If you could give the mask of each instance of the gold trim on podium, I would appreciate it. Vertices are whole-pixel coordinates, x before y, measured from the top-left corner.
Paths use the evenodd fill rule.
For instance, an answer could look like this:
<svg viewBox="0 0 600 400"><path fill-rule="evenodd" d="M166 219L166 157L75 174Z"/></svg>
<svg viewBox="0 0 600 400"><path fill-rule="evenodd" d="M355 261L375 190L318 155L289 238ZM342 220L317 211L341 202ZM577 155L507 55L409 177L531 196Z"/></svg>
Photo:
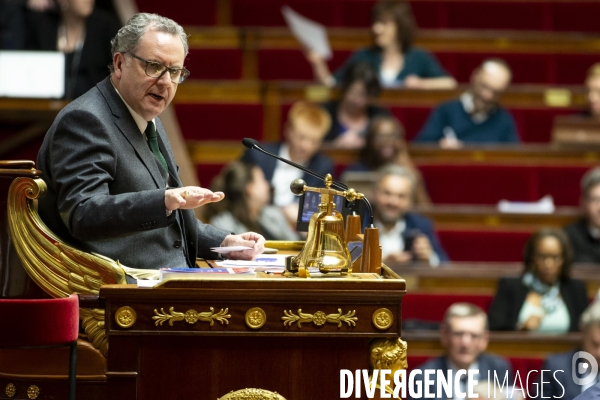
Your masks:
<svg viewBox="0 0 600 400"><path fill-rule="evenodd" d="M115 320L118 325L123 328L129 328L135 324L137 317L135 310L131 307L127 306L123 306L118 309L115 314Z"/></svg>
<svg viewBox="0 0 600 400"><path fill-rule="evenodd" d="M258 307L253 307L246 312L245 317L245 321L248 327L255 329L259 329L266 324L266 313L262 308Z"/></svg>
<svg viewBox="0 0 600 400"><path fill-rule="evenodd" d="M174 307L170 307L168 314L162 307L160 314L157 309L154 310L155 316L152 317L156 326L162 325L165 321L168 321L170 326L173 326L173 322L181 321L183 320L192 325L199 321L210 322L210 326L213 326L216 320L222 324L229 324L229 320L231 316L228 312L228 308L222 309L218 312L214 311L214 307L210 307L210 311L206 312L201 312L191 309L183 313L174 311Z"/></svg>
<svg viewBox="0 0 600 400"><path fill-rule="evenodd" d="M355 310L350 311L344 315L342 315L342 310L338 308L338 314L326 314L322 311L318 311L313 314L302 313L302 309L298 309L298 315L294 314L291 310L284 310L284 315L282 318L284 326L288 325L291 326L297 322L298 328L302 328L301 324L307 322L312 322L319 327L326 323L337 323L339 329L344 321L349 326L355 326L358 319L355 315Z"/></svg>

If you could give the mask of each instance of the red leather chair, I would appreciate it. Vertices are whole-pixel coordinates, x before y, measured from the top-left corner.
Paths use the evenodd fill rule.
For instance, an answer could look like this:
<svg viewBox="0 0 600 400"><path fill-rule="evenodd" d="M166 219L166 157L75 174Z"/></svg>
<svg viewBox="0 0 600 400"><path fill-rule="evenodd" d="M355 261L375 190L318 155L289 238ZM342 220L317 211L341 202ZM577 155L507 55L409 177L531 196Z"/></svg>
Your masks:
<svg viewBox="0 0 600 400"><path fill-rule="evenodd" d="M69 377L69 400L75 400L76 382L77 342L79 327L79 302L77 294L65 298L49 299L0 299L0 314L5 322L0 330L0 348L40 348L64 346L70 346ZM29 386L27 396L36 399L39 389L34 386ZM16 395L17 387L8 385L5 393L11 397Z"/></svg>

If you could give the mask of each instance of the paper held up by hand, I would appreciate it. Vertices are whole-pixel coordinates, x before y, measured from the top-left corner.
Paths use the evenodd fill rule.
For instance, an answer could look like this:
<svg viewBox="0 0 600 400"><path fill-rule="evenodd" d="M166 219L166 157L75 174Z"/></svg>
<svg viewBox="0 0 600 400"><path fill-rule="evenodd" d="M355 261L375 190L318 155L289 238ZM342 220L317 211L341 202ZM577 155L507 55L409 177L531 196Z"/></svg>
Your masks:
<svg viewBox="0 0 600 400"><path fill-rule="evenodd" d="M218 253L225 254L231 253L229 252L234 252L252 249L252 247L244 246L228 246L224 247L213 247L212 246L211 251Z"/></svg>
<svg viewBox="0 0 600 400"><path fill-rule="evenodd" d="M281 10L287 24L295 38L305 47L318 53L328 60L333 56L327 36L327 32L324 26L301 15L296 12L288 6L283 6Z"/></svg>
<svg viewBox="0 0 600 400"><path fill-rule="evenodd" d="M505 200L499 201L498 206L498 211L504 213L518 213L541 214L550 214L555 211L555 207L552 196L546 195L538 201L534 202L513 202Z"/></svg>

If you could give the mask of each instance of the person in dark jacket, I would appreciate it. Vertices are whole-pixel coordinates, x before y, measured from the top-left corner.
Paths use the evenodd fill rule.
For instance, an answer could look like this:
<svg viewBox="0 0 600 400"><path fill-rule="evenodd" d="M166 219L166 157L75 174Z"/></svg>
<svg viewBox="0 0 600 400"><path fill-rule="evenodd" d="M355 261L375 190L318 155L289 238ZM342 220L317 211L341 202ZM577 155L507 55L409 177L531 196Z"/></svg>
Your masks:
<svg viewBox="0 0 600 400"><path fill-rule="evenodd" d="M581 346L566 352L549 356L545 361L541 369L551 371L553 379L549 373L545 373L546 379L540 379L541 392L540 397L547 398L559 398L563 400L572 400L597 382L597 378L593 373L593 367L588 369L595 361L597 365L600 361L600 303L596 302L586 309L581 318L580 327L583 334Z"/></svg>
<svg viewBox="0 0 600 400"><path fill-rule="evenodd" d="M414 202L416 182L415 176L408 168L393 164L390 164L379 170L379 177L375 186L375 194L374 223L378 228L383 260L388 265L396 265L414 262L423 262L435 266L449 260L435 233L432 222L428 218L411 211Z"/></svg>
<svg viewBox="0 0 600 400"><path fill-rule="evenodd" d="M525 269L522 278L502 278L499 282L497 293L488 312L491 330L518 330L560 333L570 331L577 331L579 320L588 303L585 282L570 278L570 271L572 263L572 251L567 238L562 230L551 228L544 228L533 234L525 245L524 258Z"/></svg>
<svg viewBox="0 0 600 400"><path fill-rule="evenodd" d="M585 174L581 181L581 206L585 216L576 222L564 228L573 249L574 258L574 262L579 263L600 263L600 168L596 167Z"/></svg>
<svg viewBox="0 0 600 400"><path fill-rule="evenodd" d="M118 21L112 13L94 7L95 0L56 0L55 6L43 10L35 9L26 0L15 0L8 3L6 11L22 22L10 23L5 33L4 46L16 50L59 51L65 53L65 98L72 99L79 97L108 76L109 71L108 66L112 63L111 40L116 34L120 26Z"/></svg>
<svg viewBox="0 0 600 400"><path fill-rule="evenodd" d="M489 340L489 334L486 313L479 307L469 303L453 303L446 312L440 330L440 342L447 352L444 356L429 360L418 368L424 372L428 370L436 370L444 373L446 379L448 379L449 371L453 372L452 377L456 376L457 370L462 369L479 371L473 375L479 382L494 381L495 376L501 383L506 377L512 383L512 372L511 367L507 360L492 354L486 353ZM458 389L465 392L466 387L458 387L452 385L454 394L446 393L443 387L438 387L437 379L432 379L429 388L425 388L426 381L423 374L418 374L415 383L419 382L423 389L423 398L425 398L425 390L433 394L433 398L440 400L463 398L457 393Z"/></svg>

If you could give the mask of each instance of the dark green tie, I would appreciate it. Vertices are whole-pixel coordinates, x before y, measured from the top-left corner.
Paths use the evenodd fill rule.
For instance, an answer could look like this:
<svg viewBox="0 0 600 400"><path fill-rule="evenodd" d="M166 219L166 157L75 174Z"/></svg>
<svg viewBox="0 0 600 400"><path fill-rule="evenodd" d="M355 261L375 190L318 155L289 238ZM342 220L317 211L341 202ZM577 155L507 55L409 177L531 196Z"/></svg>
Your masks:
<svg viewBox="0 0 600 400"><path fill-rule="evenodd" d="M149 121L145 133L148 140L148 144L152 152L165 168L165 169L169 170L168 169L166 161L159 148L158 141L158 136L155 127L154 123L151 121Z"/></svg>

